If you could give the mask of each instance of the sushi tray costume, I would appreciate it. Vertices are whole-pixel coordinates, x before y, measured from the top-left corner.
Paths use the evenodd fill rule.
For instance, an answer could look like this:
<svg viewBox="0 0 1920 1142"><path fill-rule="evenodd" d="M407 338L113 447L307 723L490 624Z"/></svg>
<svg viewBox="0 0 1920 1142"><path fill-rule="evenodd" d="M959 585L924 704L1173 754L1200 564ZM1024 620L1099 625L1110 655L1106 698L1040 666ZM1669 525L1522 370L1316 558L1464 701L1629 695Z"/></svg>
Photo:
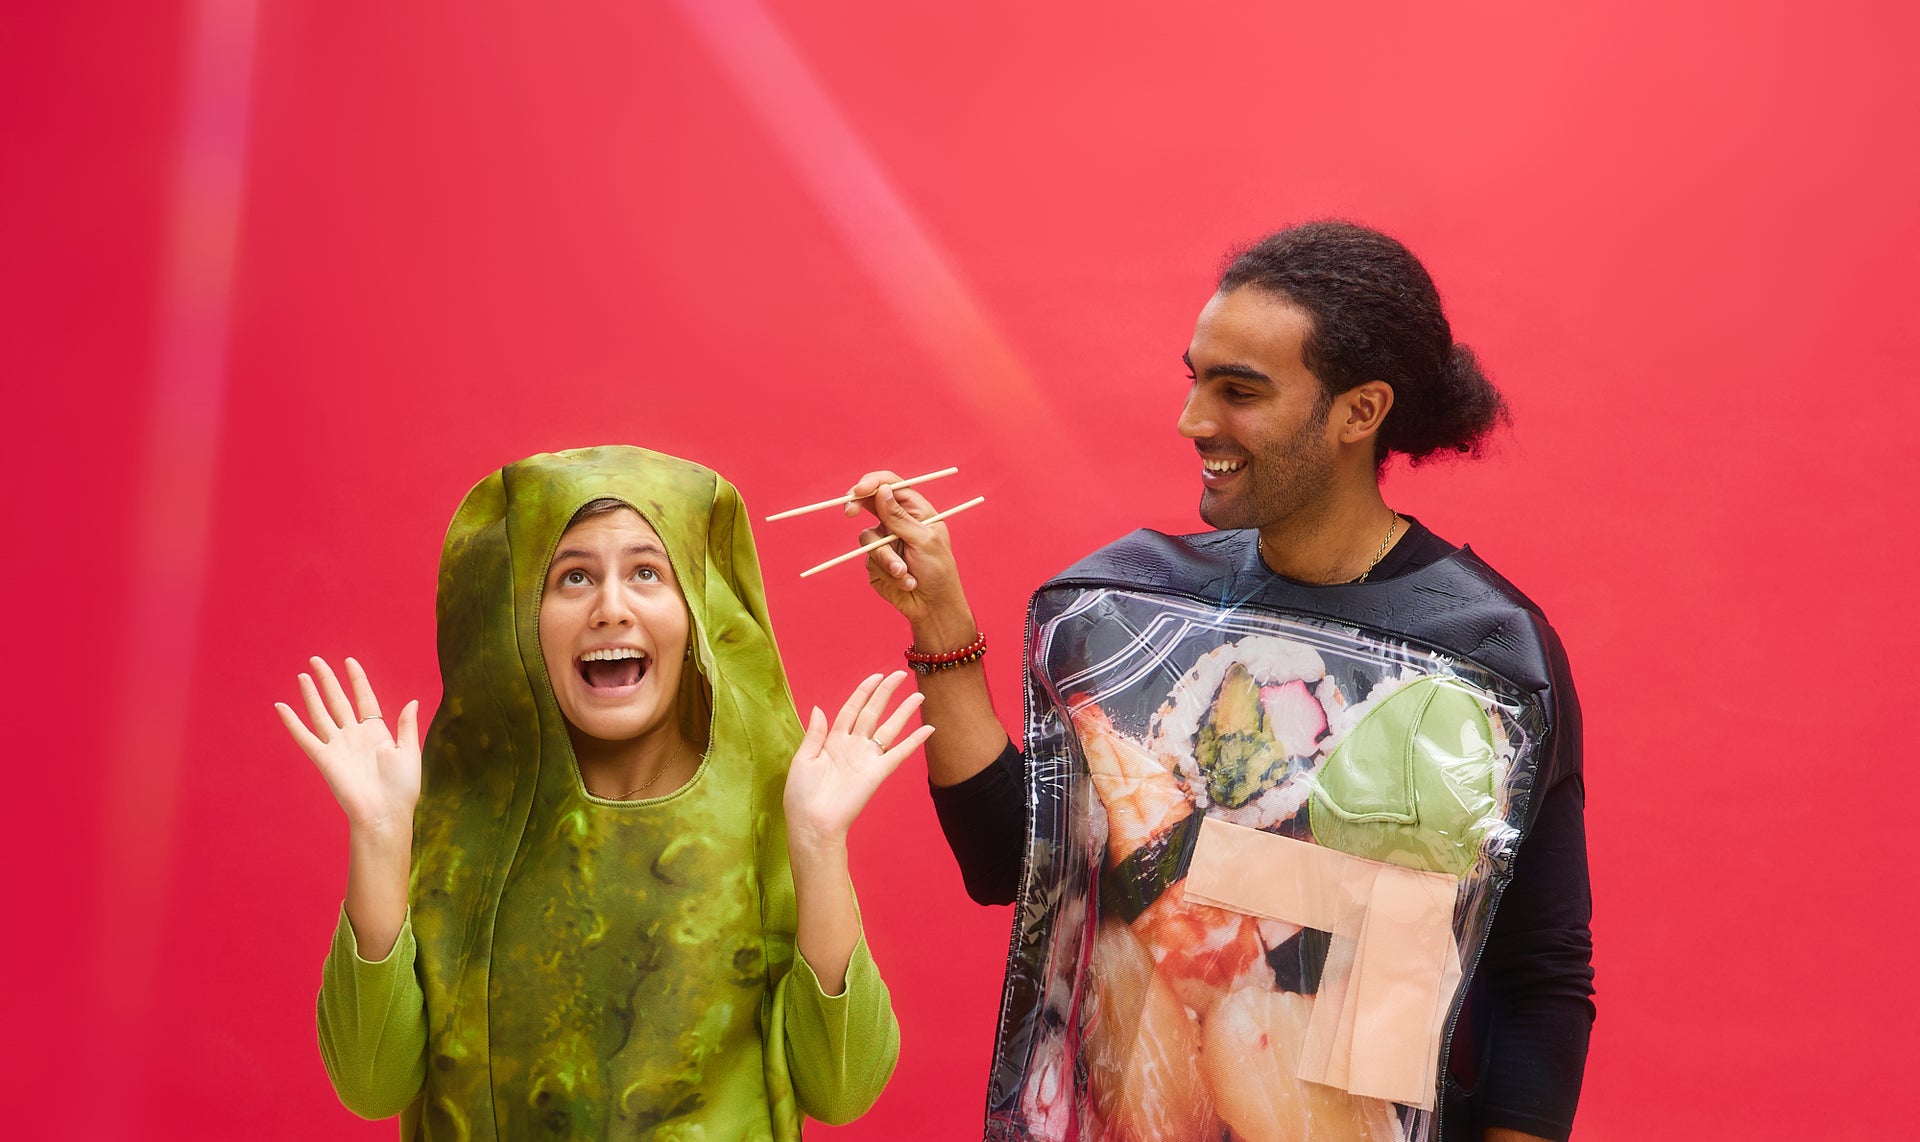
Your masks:
<svg viewBox="0 0 1920 1142"><path fill-rule="evenodd" d="M444 695L423 747L423 792L416 814L409 921L385 961L362 960L343 915L326 965L318 1012L322 1052L341 1099L367 1118L403 1113L402 1138L443 1142L525 1138L798 1139L802 1114L842 1122L866 1110L886 1082L898 1051L898 1023L864 940L856 946L842 994L828 997L795 948L796 907L781 807L786 768L803 735L772 635L746 511L732 485L702 466L637 448L607 447L536 456L492 473L470 491L449 528L440 568L437 629ZM679 700L682 729L705 752L694 778L665 797L609 802L585 790L539 648L538 614L548 568L565 527L582 505L606 496L629 503L660 535L692 616L690 659Z"/></svg>
<svg viewBox="0 0 1920 1142"><path fill-rule="evenodd" d="M1299 585L1268 572L1248 531L1173 537L1143 530L1097 552L1039 588L1030 606L1025 675L1027 839L988 1103L988 1139L1429 1142L1440 1139L1449 1065L1480 955L1541 793L1580 767L1578 713L1559 640L1529 601L1464 548L1392 580L1327 587Z"/></svg>

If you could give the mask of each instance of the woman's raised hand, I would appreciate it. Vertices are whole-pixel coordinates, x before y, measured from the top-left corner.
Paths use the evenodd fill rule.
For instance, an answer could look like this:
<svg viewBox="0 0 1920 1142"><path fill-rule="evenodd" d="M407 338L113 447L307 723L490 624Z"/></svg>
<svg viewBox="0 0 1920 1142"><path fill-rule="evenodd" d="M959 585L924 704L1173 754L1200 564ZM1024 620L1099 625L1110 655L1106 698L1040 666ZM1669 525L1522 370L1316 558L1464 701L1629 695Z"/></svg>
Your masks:
<svg viewBox="0 0 1920 1142"><path fill-rule="evenodd" d="M421 790L421 761L417 723L418 701L408 702L390 731L362 667L351 657L344 661L355 699L351 705L329 664L317 656L310 660L314 673L297 676L307 713L305 723L287 703L274 704L289 733L319 769L348 818L350 827L356 834L411 833L413 813Z"/></svg>
<svg viewBox="0 0 1920 1142"><path fill-rule="evenodd" d="M884 779L934 732L932 726L922 725L901 738L900 733L921 703L921 694L911 694L887 716L886 707L907 672L901 671L885 676L874 674L859 685L830 724L818 706L813 709L806 735L791 763L784 796L790 846L809 847L843 845L849 828Z"/></svg>

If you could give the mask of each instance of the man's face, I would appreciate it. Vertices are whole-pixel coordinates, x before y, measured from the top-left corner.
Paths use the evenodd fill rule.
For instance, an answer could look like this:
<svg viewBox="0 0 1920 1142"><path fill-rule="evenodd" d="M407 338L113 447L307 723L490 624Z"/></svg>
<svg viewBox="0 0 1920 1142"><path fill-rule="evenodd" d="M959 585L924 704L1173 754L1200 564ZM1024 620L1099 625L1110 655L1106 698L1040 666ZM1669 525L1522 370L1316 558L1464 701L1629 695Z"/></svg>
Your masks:
<svg viewBox="0 0 1920 1142"><path fill-rule="evenodd" d="M660 537L635 511L624 509L583 520L564 533L548 572L540 604L538 637L559 709L574 729L602 742L624 742L661 729L672 720L692 623Z"/></svg>
<svg viewBox="0 0 1920 1142"><path fill-rule="evenodd" d="M1201 459L1203 491L1198 513L1217 529L1261 528L1276 523L1330 493L1336 475L1337 433L1329 421L1330 396L1304 363L1301 344L1312 329L1308 314L1284 299L1250 287L1215 295L1201 311L1186 358L1194 381L1178 424L1179 432L1193 440Z"/></svg>

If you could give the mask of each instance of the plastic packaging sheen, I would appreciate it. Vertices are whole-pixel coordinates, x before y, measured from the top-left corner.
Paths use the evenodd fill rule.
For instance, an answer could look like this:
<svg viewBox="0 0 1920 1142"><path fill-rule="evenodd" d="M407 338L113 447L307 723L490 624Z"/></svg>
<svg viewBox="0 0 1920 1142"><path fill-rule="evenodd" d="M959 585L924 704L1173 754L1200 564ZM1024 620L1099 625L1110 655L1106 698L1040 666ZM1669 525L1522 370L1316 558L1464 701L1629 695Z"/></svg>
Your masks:
<svg viewBox="0 0 1920 1142"><path fill-rule="evenodd" d="M1029 632L1027 753L1030 834L989 1098L987 1138L1044 1142L1145 1142L1168 1139L1429 1142L1437 1137L1437 1078L1461 997L1512 864L1547 722L1537 693L1457 656L1319 617L1235 601L1210 605L1179 593L1056 582L1036 593Z"/></svg>

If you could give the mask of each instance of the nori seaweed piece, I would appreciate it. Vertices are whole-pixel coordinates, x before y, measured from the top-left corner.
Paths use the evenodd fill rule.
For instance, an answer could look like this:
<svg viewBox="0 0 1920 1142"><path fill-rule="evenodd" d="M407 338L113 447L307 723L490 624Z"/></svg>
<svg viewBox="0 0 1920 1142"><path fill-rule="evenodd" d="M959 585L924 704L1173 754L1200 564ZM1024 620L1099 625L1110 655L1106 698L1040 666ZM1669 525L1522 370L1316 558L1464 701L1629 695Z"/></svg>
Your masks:
<svg viewBox="0 0 1920 1142"><path fill-rule="evenodd" d="M1100 880L1100 899L1102 913L1115 914L1130 924L1175 882L1186 875L1198 837L1203 814L1191 813L1167 831L1136 850L1114 867L1103 871Z"/></svg>
<svg viewBox="0 0 1920 1142"><path fill-rule="evenodd" d="M1317 995L1332 936L1328 932L1304 927L1296 935L1267 953L1266 959L1274 974L1278 991L1308 995Z"/></svg>

